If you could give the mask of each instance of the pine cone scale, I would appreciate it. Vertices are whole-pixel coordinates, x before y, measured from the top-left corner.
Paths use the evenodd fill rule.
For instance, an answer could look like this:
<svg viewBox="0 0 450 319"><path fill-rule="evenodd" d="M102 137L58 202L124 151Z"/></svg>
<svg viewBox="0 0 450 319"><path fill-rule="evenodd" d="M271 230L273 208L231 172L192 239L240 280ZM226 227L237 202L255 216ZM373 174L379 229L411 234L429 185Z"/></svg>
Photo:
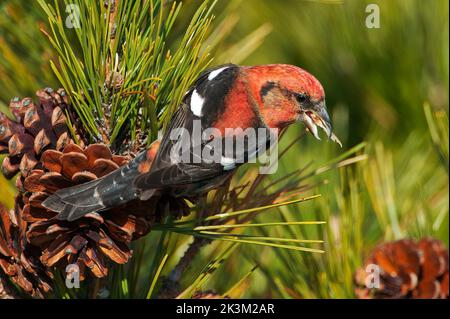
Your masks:
<svg viewBox="0 0 450 319"><path fill-rule="evenodd" d="M17 212L9 211L0 205L0 217L1 221L0 228L0 271L2 271L16 284L24 291L34 297L43 297L43 294L50 291L51 287L49 283L51 279L49 275L42 269L42 265L38 262L33 261L34 258L30 252L30 247L26 245L24 234L25 232L26 223L16 218L16 216L20 216L22 212Z"/></svg>

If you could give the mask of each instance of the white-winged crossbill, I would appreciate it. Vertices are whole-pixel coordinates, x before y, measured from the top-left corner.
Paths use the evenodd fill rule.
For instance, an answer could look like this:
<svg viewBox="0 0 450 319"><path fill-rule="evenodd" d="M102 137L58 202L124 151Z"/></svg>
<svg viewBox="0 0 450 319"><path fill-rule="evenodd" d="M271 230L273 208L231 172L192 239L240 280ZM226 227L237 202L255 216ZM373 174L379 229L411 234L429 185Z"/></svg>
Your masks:
<svg viewBox="0 0 450 319"><path fill-rule="evenodd" d="M46 208L59 213L57 218L71 221L90 213L121 205L135 199L147 200L156 193L185 198L194 198L210 190L218 187L241 165L258 155L267 145L269 141L290 124L301 121L316 138L320 139L317 127L321 127L332 140L339 142L333 133L330 119L326 109L324 88L316 78L301 68L292 65L278 64L255 66L241 66L227 64L203 72L188 91L178 109L173 116L167 129L160 142L155 157L155 146L141 153L128 164L100 179L80 185L60 190L46 200L43 204ZM248 129L271 132L253 141L249 138ZM210 133L201 135L201 140L197 142L190 138L197 126ZM228 139L234 142L231 153L222 150ZM219 156L204 158L203 154L213 153L220 148ZM245 141L238 148L236 140L241 138Z"/></svg>

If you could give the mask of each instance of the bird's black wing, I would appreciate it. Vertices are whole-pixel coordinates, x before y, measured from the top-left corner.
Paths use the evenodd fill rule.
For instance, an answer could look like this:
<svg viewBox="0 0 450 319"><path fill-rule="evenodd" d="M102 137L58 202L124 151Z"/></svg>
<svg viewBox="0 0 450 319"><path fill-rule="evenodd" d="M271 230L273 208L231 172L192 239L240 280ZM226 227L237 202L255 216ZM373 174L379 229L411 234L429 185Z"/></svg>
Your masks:
<svg viewBox="0 0 450 319"><path fill-rule="evenodd" d="M175 114L162 140L156 157L152 165L152 169L149 173L143 174L137 177L134 183L135 187L140 190L145 190L153 188L163 188L169 186L192 183L217 176L223 171L223 167L217 163L204 163L199 157L200 163L193 163L195 157L199 155L195 150L195 146L202 148L204 144L196 145L191 145L182 151L179 147L183 147L192 142L191 138L193 122L194 119L191 112L186 104L183 104ZM172 138L170 132L175 132ZM176 132L179 128L183 129ZM182 156L186 159L184 162Z"/></svg>
<svg viewBox="0 0 450 319"><path fill-rule="evenodd" d="M171 187L208 181L229 173L229 169L220 163L207 161L201 156L203 149L209 143L201 141L194 137L194 125L201 123L201 130L210 127L223 110L226 96L231 88L238 71L238 66L228 64L220 66L202 73L193 86L188 91L183 100L182 104L173 116L169 125L162 139L158 153L152 165L152 170L148 173L138 176L133 184L141 193L148 189ZM193 97L196 93L203 100L201 117L193 111ZM211 78L215 71L220 73ZM189 147L185 147L189 143Z"/></svg>

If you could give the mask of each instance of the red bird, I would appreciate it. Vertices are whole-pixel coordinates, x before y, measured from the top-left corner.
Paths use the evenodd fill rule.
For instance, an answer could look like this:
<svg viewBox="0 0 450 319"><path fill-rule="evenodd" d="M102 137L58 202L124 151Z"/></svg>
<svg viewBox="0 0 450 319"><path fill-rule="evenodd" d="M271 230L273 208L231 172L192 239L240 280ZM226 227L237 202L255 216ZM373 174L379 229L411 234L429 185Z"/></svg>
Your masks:
<svg viewBox="0 0 450 319"><path fill-rule="evenodd" d="M256 129L275 129L279 132L291 124L299 121L303 122L314 136L319 139L317 126L321 127L331 139L339 143L332 131L331 122L326 110L324 89L316 78L301 68L290 65L279 64L256 66L241 66L227 64L203 72L186 94L180 107L173 116L161 142L155 158L153 148L141 153L127 165L100 179L80 185L60 190L46 200L43 204L46 208L59 213L58 218L62 220L75 220L89 213L117 206L138 198L142 200L148 199L156 192L184 198L194 198L221 185L238 166L256 156L259 150L264 148L273 136L269 134L256 142L247 140L243 148L236 147L232 153L222 153L218 160L214 161L197 156L205 151L212 151L210 140L219 141L221 147L228 138L237 139L243 130L250 128ZM214 131L207 142L203 140L197 143L181 139L182 143L173 139L172 133L181 129L179 137L183 138L194 134L195 126L199 121L203 130L210 128ZM181 158L187 154L190 160L186 161ZM146 164L154 158L151 166ZM185 148L181 155L180 148Z"/></svg>

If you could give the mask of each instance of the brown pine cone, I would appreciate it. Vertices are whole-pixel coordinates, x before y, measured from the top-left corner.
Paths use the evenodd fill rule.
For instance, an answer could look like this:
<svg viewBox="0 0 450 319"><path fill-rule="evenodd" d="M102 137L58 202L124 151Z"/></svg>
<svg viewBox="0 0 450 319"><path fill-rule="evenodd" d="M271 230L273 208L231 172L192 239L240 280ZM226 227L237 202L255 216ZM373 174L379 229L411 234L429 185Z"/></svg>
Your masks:
<svg viewBox="0 0 450 319"><path fill-rule="evenodd" d="M26 244L25 232L26 230L26 223L20 220L20 210L17 206L15 210L9 211L0 205L0 274L3 281L2 288L11 295L6 277L7 277L27 294L36 297L43 298L45 294L51 290L51 281L52 277L51 273L45 270L39 260L39 249Z"/></svg>
<svg viewBox="0 0 450 319"><path fill-rule="evenodd" d="M107 146L100 144L87 145L78 117L70 108L65 91L61 89L56 92L48 88L37 92L39 102L35 105L30 98L23 99L15 98L10 102L10 109L15 118L13 121L0 112L0 153L7 153L2 165L2 171L7 178L11 178L20 172L16 182L20 194L16 199L16 215L21 224L22 237L27 239L23 241L21 256L27 256L30 270L43 265L46 270L50 270L54 266L60 267L64 272L68 264L77 264L80 269L80 278L84 280L87 268L95 277L103 277L107 275L110 264L123 264L128 261L132 253L129 247L130 242L148 233L151 224L159 222L167 215L177 218L189 213L189 208L185 201L157 194L146 202L136 201L97 213L92 213L74 222L61 221L56 218L56 214L44 208L41 204L47 197L60 189L78 185L104 176L128 162L131 157L114 155ZM79 146L70 138L74 132ZM151 146L157 151L160 143L155 143ZM71 122L73 127L69 129L67 122Z"/></svg>
<svg viewBox="0 0 450 319"><path fill-rule="evenodd" d="M40 157L44 150L49 149L62 150L68 143L72 142L69 130L67 126L66 111L69 115L73 114L68 106L68 98L66 92L62 89L55 91L51 88L47 88L36 92L39 101L35 104L31 98L20 99L16 97L11 100L9 108L15 119L11 120L4 114L0 112L0 154L9 154L2 162L2 173L9 179L13 177L20 171L22 176L26 177L33 168L38 164ZM78 138L82 144L83 138L78 133ZM75 123L73 127L81 127Z"/></svg>
<svg viewBox="0 0 450 319"><path fill-rule="evenodd" d="M365 267L358 270L356 274L355 279L357 286L355 290L357 297L361 299L372 298L378 299L389 298L403 298L424 299L439 298L444 299L449 297L449 260L448 251L440 241L429 238L423 238L417 243L412 240L400 240L383 244L374 249L372 253L365 263ZM365 284L368 274L366 268L370 264L379 266L380 273L379 282L379 288L367 288Z"/></svg>
<svg viewBox="0 0 450 319"><path fill-rule="evenodd" d="M129 247L130 242L148 233L151 224L142 216L149 211L143 207L140 202L134 202L97 213L91 213L78 220L71 222L58 220L55 213L44 208L41 203L50 195L60 189L88 182L101 177L115 170L129 161L126 157L113 155L107 146L100 144L93 144L84 149L74 144L68 144L61 153L55 150L46 150L41 157L41 168L32 170L23 183L23 219L30 225L26 234L28 241L42 250L41 262L47 267L57 266L64 270L68 264L77 264L80 269L80 278L85 279L86 268L91 271L93 275L100 278L107 275L110 263L125 264L133 254Z"/></svg>

